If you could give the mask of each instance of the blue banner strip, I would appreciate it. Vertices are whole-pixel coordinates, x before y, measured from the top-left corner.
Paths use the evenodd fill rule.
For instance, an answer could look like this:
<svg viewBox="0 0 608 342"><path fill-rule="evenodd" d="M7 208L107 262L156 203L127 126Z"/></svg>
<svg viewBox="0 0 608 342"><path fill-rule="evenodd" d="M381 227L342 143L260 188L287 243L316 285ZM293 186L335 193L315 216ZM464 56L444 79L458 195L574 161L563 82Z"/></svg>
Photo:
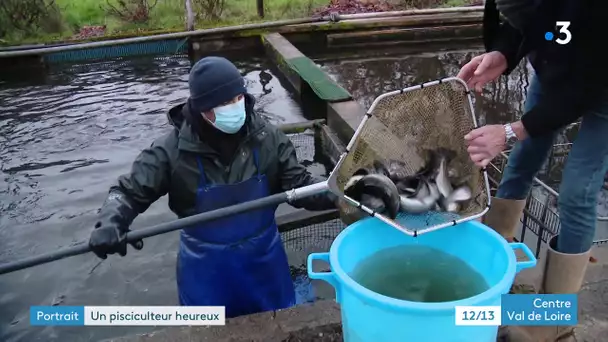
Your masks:
<svg viewBox="0 0 608 342"><path fill-rule="evenodd" d="M30 324L33 326L84 326L84 306L32 306L30 309Z"/></svg>
<svg viewBox="0 0 608 342"><path fill-rule="evenodd" d="M501 299L501 321L502 325L525 326L575 326L578 322L578 296L575 294L504 294Z"/></svg>

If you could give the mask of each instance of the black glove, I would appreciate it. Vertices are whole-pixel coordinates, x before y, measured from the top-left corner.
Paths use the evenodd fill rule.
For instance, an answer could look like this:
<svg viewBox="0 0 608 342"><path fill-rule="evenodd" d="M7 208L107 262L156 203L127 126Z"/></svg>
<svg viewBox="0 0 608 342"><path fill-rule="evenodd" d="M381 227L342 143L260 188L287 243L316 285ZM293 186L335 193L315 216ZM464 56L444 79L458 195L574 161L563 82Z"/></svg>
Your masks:
<svg viewBox="0 0 608 342"><path fill-rule="evenodd" d="M303 208L310 211L321 211L338 209L339 205L339 198L328 190L327 190L320 193L290 201L289 204L296 208ZM304 186L311 185L322 182L327 180L323 177L316 177L308 174L303 182L299 186Z"/></svg>
<svg viewBox="0 0 608 342"><path fill-rule="evenodd" d="M101 259L106 259L108 254L113 254L117 253L122 256L127 255L127 248L126 235L129 230L129 226L138 214L138 213L129 202L125 195L117 191L113 191L109 195L100 211L95 227L90 237L89 245L93 252ZM143 248L143 241L139 240L130 243L135 249L139 250Z"/></svg>

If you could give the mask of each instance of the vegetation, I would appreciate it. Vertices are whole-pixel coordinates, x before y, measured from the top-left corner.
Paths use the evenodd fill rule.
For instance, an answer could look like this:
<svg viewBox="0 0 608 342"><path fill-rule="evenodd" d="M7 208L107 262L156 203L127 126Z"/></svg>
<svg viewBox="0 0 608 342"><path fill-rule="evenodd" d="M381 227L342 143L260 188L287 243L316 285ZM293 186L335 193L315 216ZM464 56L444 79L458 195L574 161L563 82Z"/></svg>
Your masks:
<svg viewBox="0 0 608 342"><path fill-rule="evenodd" d="M182 31L186 29L185 0L0 0L0 45L27 44L90 38L96 36L125 36L156 32ZM256 0L191 0L195 16L195 28L204 28L310 16L327 7L337 8L342 13L352 13L352 5L348 12L340 9L353 3L364 3L368 8L370 3L390 4L391 9L420 8L447 6L459 6L470 4L471 0L387 0L290 0L264 0L264 18L259 18ZM381 10L385 6L375 6Z"/></svg>

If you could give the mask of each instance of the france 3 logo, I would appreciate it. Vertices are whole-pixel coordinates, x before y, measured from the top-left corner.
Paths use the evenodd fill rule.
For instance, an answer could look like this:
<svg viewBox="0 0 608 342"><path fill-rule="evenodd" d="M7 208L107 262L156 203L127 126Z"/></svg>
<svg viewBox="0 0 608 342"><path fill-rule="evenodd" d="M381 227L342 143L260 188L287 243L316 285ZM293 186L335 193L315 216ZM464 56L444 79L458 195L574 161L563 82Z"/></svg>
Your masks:
<svg viewBox="0 0 608 342"><path fill-rule="evenodd" d="M569 29L571 22L569 21L556 21L556 27L558 30L558 35L555 35L553 32L549 31L545 33L545 40L550 41L554 41L559 44L562 45L568 44L572 39L572 34Z"/></svg>

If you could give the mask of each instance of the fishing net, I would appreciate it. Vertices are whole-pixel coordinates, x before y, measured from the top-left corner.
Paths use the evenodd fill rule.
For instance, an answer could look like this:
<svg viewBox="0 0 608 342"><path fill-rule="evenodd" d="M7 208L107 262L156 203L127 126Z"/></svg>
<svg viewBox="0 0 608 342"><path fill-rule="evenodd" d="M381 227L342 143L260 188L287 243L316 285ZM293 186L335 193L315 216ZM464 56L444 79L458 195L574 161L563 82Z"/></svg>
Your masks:
<svg viewBox="0 0 608 342"><path fill-rule="evenodd" d="M489 185L486 170L481 170L471 162L467 152L464 137L468 132L477 127L471 97L465 83L456 78L447 78L383 94L376 98L359 126L329 179L330 190L343 197L342 210L342 219L347 224L367 215L372 215L400 230L412 235L445 227L480 217L489 207ZM449 148L458 154L449 165L455 172L455 176L472 189L472 198L461 205L461 209L455 213L431 211L424 214L414 214L400 213L395 220L377 213L342 194L346 183L357 169L372 166L373 161L393 159L405 163L408 173L413 174L425 164L425 149Z"/></svg>

